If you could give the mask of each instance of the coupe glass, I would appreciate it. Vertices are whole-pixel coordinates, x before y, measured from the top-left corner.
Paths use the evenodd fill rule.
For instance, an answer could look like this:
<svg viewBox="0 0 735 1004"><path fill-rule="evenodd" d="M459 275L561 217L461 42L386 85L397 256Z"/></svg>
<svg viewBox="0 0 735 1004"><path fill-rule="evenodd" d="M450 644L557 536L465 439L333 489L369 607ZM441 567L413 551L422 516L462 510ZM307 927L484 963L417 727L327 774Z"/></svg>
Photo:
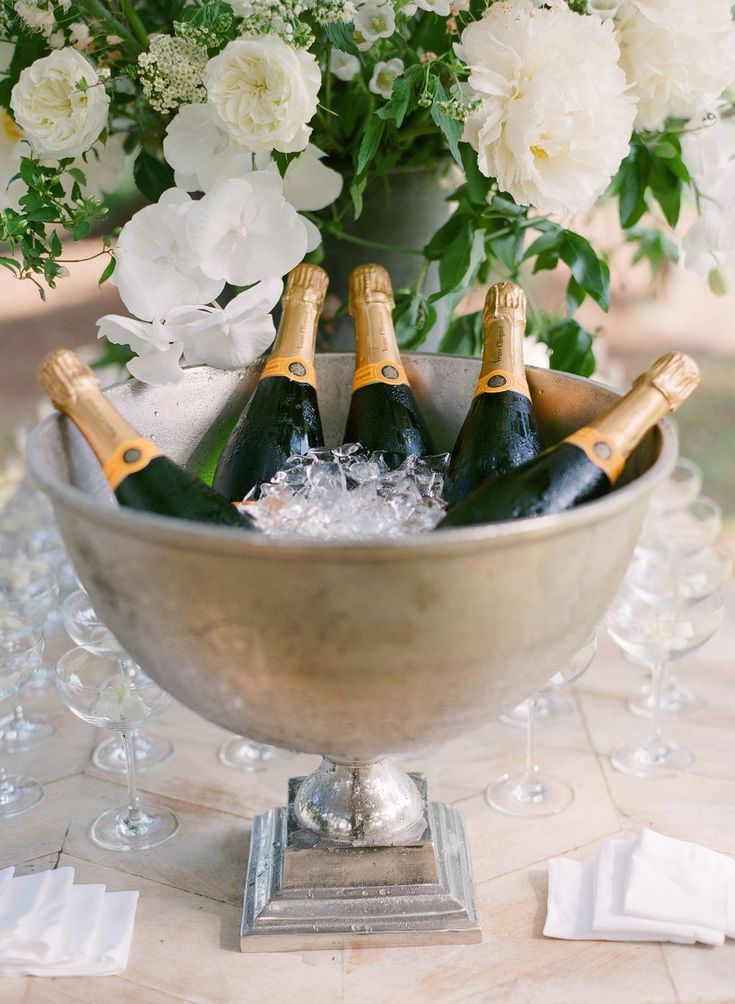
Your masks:
<svg viewBox="0 0 735 1004"><path fill-rule="evenodd" d="M704 496L700 496L684 507L674 509L647 517L635 550L636 557L644 557L652 553L665 556L671 560L684 558L712 545L719 535L722 527L722 513L719 504Z"/></svg>
<svg viewBox="0 0 735 1004"><path fill-rule="evenodd" d="M66 598L62 605L62 617L67 633L76 644L90 652L114 660L119 667L123 678L143 683L150 682L149 678L122 647L107 626L99 619L86 592L78 588ZM169 740L149 737L139 734L134 745L136 769L146 771L166 760L173 753L173 745ZM123 743L119 736L115 735L99 743L93 752L92 762L100 769L117 773L126 773L126 755Z"/></svg>
<svg viewBox="0 0 735 1004"><path fill-rule="evenodd" d="M524 771L502 775L486 789L486 800L491 807L505 814L523 817L540 817L555 814L566 808L574 799L574 790L567 782L542 772L537 761L536 734L536 708L540 697L568 687L581 677L591 664L597 649L597 638L595 634L573 656L568 666L556 672L546 686L526 700L526 759Z"/></svg>
<svg viewBox="0 0 735 1004"><path fill-rule="evenodd" d="M0 700L13 695L25 685L41 664L44 648L43 632L31 622L22 619L12 612L0 610ZM39 781L24 775L9 774L0 766L0 820L21 814L36 806L43 796L43 789Z"/></svg>
<svg viewBox="0 0 735 1004"><path fill-rule="evenodd" d="M610 755L611 764L621 772L641 778L650 779L673 776L689 769L694 760L693 753L664 736L664 705L662 694L665 667L673 660L683 657L701 646L714 634L723 617L723 602L720 594L715 592L706 597L681 607L651 604L635 594L624 593L615 600L606 617L607 628L614 641L636 661L648 666L651 672L652 710L647 737L641 743L625 743L614 748Z"/></svg>
<svg viewBox="0 0 735 1004"><path fill-rule="evenodd" d="M575 701L570 695L560 692L549 691L540 693L536 702L535 711L535 716L537 720L571 714L576 708ZM527 702L523 701L510 712L499 715L500 721L504 724L517 728L525 729L527 725L528 709Z"/></svg>
<svg viewBox="0 0 735 1004"><path fill-rule="evenodd" d="M141 803L136 784L134 747L137 730L163 712L171 702L171 697L151 680L141 681L130 678L123 673L119 661L91 653L83 648L74 648L60 658L56 671L57 688L67 707L77 716L90 724L119 733L124 744L127 766L128 802L126 806L107 810L97 817L90 830L91 839L102 848L118 851L145 850L162 844L175 834L179 825L177 817L167 808L149 803Z"/></svg>
<svg viewBox="0 0 735 1004"><path fill-rule="evenodd" d="M250 773L262 770L285 763L292 759L296 754L281 748L260 743L246 737L237 736L223 743L218 752L218 759L225 766Z"/></svg>
<svg viewBox="0 0 735 1004"><path fill-rule="evenodd" d="M0 559L0 607L13 611L22 619L32 621L42 632L50 613L58 604L59 587L57 579L47 565L35 559L28 558L19 551L15 556ZM0 751L8 753L28 751L43 745L54 735L55 729L46 716L38 714L25 714L19 701L12 713L0 720Z"/></svg>
<svg viewBox="0 0 735 1004"><path fill-rule="evenodd" d="M680 458L670 476L652 493L649 512L653 518L662 513L673 510L685 508L699 496L703 483L703 476L701 468L693 461L686 458Z"/></svg>

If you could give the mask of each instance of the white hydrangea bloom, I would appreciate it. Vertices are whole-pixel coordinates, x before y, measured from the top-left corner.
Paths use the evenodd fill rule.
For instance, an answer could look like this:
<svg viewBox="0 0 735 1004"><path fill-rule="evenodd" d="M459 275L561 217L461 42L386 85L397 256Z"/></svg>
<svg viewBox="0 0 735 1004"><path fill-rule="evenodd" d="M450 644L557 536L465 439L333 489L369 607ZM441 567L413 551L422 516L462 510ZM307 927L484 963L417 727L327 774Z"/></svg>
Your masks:
<svg viewBox="0 0 735 1004"><path fill-rule="evenodd" d="M622 65L626 73L632 92L638 99L637 128L660 130L669 116L686 117L715 107L721 94L735 79L735 32L729 0L624 0L617 23Z"/></svg>
<svg viewBox="0 0 735 1004"><path fill-rule="evenodd" d="M395 30L395 15L391 2L378 3L369 1L361 3L356 12L354 20L354 38L357 48L361 51L367 51L378 39L391 37Z"/></svg>
<svg viewBox="0 0 735 1004"><path fill-rule="evenodd" d="M306 50L292 48L274 34L254 37L242 37L231 42L216 56L209 61L205 79L209 101L215 108L223 124L233 138L253 152L294 152L306 148L312 129L307 125L316 113L321 74L316 58Z"/></svg>
<svg viewBox="0 0 735 1004"><path fill-rule="evenodd" d="M535 8L531 0L500 0L488 9L484 18L467 26L454 50L470 70L469 85L481 102L466 121L463 137L478 153L478 165L483 175L496 177L501 189L511 195L519 205L529 205L547 213L567 213L585 210L602 194L628 150L635 112L635 100L628 95L612 23L573 13L564 3L551 9Z"/></svg>
<svg viewBox="0 0 735 1004"><path fill-rule="evenodd" d="M284 274L301 262L309 247L309 233L305 222L283 196L283 182L276 172L257 171L244 178L224 180L194 204L186 219L186 232L190 248L196 248L202 268L207 275L241 286ZM212 297L201 297L190 302L204 302Z"/></svg>
<svg viewBox="0 0 735 1004"><path fill-rule="evenodd" d="M164 317L174 308L185 304L209 302L218 296L224 286L226 277L205 272L201 263L199 249L191 243L187 234L187 218L196 206L188 194L178 189L168 189L156 204L144 207L123 227L115 250L116 268L110 280L116 286L125 305L136 317L150 321Z"/></svg>
<svg viewBox="0 0 735 1004"><path fill-rule="evenodd" d="M65 47L37 60L21 72L19 79L12 91L10 103L16 120L36 154L42 157L58 159L78 156L91 147L107 124L110 99L92 64L73 48Z"/></svg>
<svg viewBox="0 0 735 1004"><path fill-rule="evenodd" d="M147 383L158 385L178 382L183 375L181 360L184 349L183 343L175 337L174 329L168 327L169 320L175 320L176 311L189 308L183 307L171 311L161 319L147 322L120 315L105 315L97 320L99 338L106 338L110 343L129 346L136 356L128 362L127 367L131 375Z"/></svg>
<svg viewBox="0 0 735 1004"><path fill-rule="evenodd" d="M399 58L393 58L389 60L377 62L374 68L372 76L368 86L370 91L387 99L390 99L394 82L404 71L404 62Z"/></svg>
<svg viewBox="0 0 735 1004"><path fill-rule="evenodd" d="M240 177L253 170L253 155L225 129L211 104L189 104L181 107L169 124L163 143L164 156L174 171L177 186L188 191L208 191L221 181L234 177ZM256 167L265 167L270 161L269 154L257 154Z"/></svg>
<svg viewBox="0 0 735 1004"><path fill-rule="evenodd" d="M306 211L317 211L329 205L340 196L343 186L342 175L322 162L326 154L314 145L310 143L306 150L289 163L283 179L283 194L295 209Z"/></svg>
<svg viewBox="0 0 735 1004"><path fill-rule="evenodd" d="M336 48L331 49L329 63L329 70L339 79L349 82L353 80L359 72L361 64L359 58L352 54L344 52Z"/></svg>

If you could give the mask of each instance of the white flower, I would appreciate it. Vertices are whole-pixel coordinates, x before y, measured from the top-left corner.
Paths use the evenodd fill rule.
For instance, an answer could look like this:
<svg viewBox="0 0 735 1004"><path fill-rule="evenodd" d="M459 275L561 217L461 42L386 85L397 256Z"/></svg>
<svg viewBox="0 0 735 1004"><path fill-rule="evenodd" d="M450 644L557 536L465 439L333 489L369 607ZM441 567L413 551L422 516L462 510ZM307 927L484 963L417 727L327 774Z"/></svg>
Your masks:
<svg viewBox="0 0 735 1004"><path fill-rule="evenodd" d="M407 15L413 15L419 9L431 12L441 16L447 16L457 10L457 5L450 0L414 0L414 2L408 4L404 7L402 12Z"/></svg>
<svg viewBox="0 0 735 1004"><path fill-rule="evenodd" d="M118 287L121 298L131 313L145 320L161 318L174 308L185 304L210 302L220 293L225 283L225 277L206 273L201 266L199 249L191 244L187 235L187 218L196 205L187 194L178 189L170 189L162 194L157 204L145 207L135 214L122 229L115 252L117 264L110 281Z"/></svg>
<svg viewBox="0 0 735 1004"><path fill-rule="evenodd" d="M112 343L129 346L137 355L126 364L131 374L144 382L157 385L178 382L184 374L180 363L184 348L183 343L173 337L173 329L168 329L168 319L177 312L173 311L162 320L156 320L151 323L120 315L106 315L98 319L98 338L105 338Z"/></svg>
<svg viewBox="0 0 735 1004"><path fill-rule="evenodd" d="M230 0L230 5L236 15L243 18L248 17L253 13L253 4L247 0Z"/></svg>
<svg viewBox="0 0 735 1004"><path fill-rule="evenodd" d="M10 180L19 172L21 159L24 150L22 134L8 113L0 106L0 211L10 208L17 209L19 197L25 192L25 187L20 179Z"/></svg>
<svg viewBox="0 0 735 1004"><path fill-rule="evenodd" d="M321 72L314 56L306 50L292 48L275 35L265 35L256 37L243 37L230 42L221 53L209 61L205 78L208 96L225 126L234 139L255 152L273 151L292 152L305 149L312 129L307 125L316 112L321 81Z"/></svg>
<svg viewBox="0 0 735 1004"><path fill-rule="evenodd" d="M311 143L306 150L291 162L287 168L283 180L283 193L288 202L297 210L316 211L326 207L336 200L342 191L343 179L340 173L322 163L325 153Z"/></svg>
<svg viewBox="0 0 735 1004"><path fill-rule="evenodd" d="M386 99L390 99L394 80L402 74L404 70L404 62L399 58L393 58L387 61L377 62L374 69L369 85L369 89L372 93L380 95Z"/></svg>
<svg viewBox="0 0 735 1004"><path fill-rule="evenodd" d="M735 123L721 120L713 116L711 123L703 126L695 122L688 123L689 130L684 134L681 141L682 155L690 174L700 193L709 194L716 188L720 181L722 174L735 159Z"/></svg>
<svg viewBox="0 0 735 1004"><path fill-rule="evenodd" d="M236 177L241 177L253 170L266 168L270 162L270 156L266 154L253 155L248 149L234 139L222 125L212 105L208 104L183 105L169 124L163 143L164 156L174 170L177 186L189 191L208 191L221 181Z"/></svg>
<svg viewBox="0 0 735 1004"><path fill-rule="evenodd" d="M354 21L354 38L357 48L361 51L366 51L380 38L390 37L395 32L395 16L393 8L390 2L378 3L369 2L361 4L356 13Z"/></svg>
<svg viewBox="0 0 735 1004"><path fill-rule="evenodd" d="M138 71L144 94L154 109L162 113L168 112L184 104L199 102L205 99L203 78L207 63L207 48L189 39L161 34L151 38L148 50L138 56Z"/></svg>
<svg viewBox="0 0 735 1004"><path fill-rule="evenodd" d="M207 275L223 279L235 285L248 285L261 280L283 275L301 262L308 248L309 236L305 222L283 196L283 184L277 173L260 170L240 179L232 179L222 182L196 202L187 217L186 230L190 246L197 249L202 268ZM202 302L212 297L201 297L193 302Z"/></svg>
<svg viewBox="0 0 735 1004"><path fill-rule="evenodd" d="M352 54L344 52L336 48L331 49L329 63L329 69L335 76L344 81L352 81L359 72L361 64L359 58Z"/></svg>
<svg viewBox="0 0 735 1004"><path fill-rule="evenodd" d="M85 51L91 48L92 40L89 27L84 22L78 21L71 24L69 28L71 43L76 48Z"/></svg>
<svg viewBox="0 0 735 1004"><path fill-rule="evenodd" d="M66 47L37 60L21 72L19 79L12 91L10 104L17 121L36 154L42 157L57 158L76 157L91 147L106 125L110 100L105 88L100 83L94 67L77 50Z"/></svg>
<svg viewBox="0 0 735 1004"><path fill-rule="evenodd" d="M550 364L550 349L546 344L540 341L533 335L526 335L523 341L523 358L526 365L542 368L549 368Z"/></svg>
<svg viewBox="0 0 735 1004"><path fill-rule="evenodd" d="M47 38L51 37L55 24L55 18L52 10L39 8L37 4L31 0L17 0L13 8L20 19L28 29L39 32Z"/></svg>
<svg viewBox="0 0 735 1004"><path fill-rule="evenodd" d="M698 112L714 108L722 92L735 78L735 29L728 0L626 0L621 9L618 25L621 60L633 93L638 97L637 128L660 129L669 116L687 117Z"/></svg>
<svg viewBox="0 0 735 1004"><path fill-rule="evenodd" d="M124 136L119 133L109 135L105 143L97 143L86 153L86 157L75 160L71 167L79 170L85 175L86 185L82 186L85 196L101 199L104 194L111 194L117 190L126 162L126 155L124 149ZM71 190L73 178L67 173L62 179L65 189Z"/></svg>
<svg viewBox="0 0 735 1004"><path fill-rule="evenodd" d="M455 52L470 69L469 85L482 102L466 121L463 137L478 153L478 166L484 175L497 178L499 186L521 205L530 205L544 212L569 213L588 209L603 192L628 150L635 110L633 99L627 95L625 77L617 62L619 54L611 22L573 13L566 5L536 9L530 0L499 0L487 12L483 18L467 27Z"/></svg>
<svg viewBox="0 0 735 1004"><path fill-rule="evenodd" d="M719 181L703 200L701 215L683 239L686 267L707 279L714 292L721 293L733 288L735 277L735 164L730 164L721 175Z"/></svg>

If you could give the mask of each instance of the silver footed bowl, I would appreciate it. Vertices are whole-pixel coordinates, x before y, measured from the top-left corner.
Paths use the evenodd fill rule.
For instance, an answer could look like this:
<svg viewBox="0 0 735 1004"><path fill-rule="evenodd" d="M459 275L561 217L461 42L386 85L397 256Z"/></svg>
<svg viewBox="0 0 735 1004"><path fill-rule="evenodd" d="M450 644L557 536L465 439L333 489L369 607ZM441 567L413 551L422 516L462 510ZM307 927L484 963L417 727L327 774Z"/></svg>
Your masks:
<svg viewBox="0 0 735 1004"><path fill-rule="evenodd" d="M54 414L33 430L27 452L31 473L50 498L72 561L100 616L137 663L178 700L220 726L263 742L328 758L300 789L297 812L303 825L323 836L356 842L390 842L420 825L421 804L414 783L385 757L443 742L493 719L539 689L590 636L623 579L652 489L672 470L677 452L674 428L666 422L648 435L630 460L619 488L604 498L559 515L434 532L402 540L359 543L292 542L118 508L88 447L69 420ZM192 367L179 384L153 388L133 381L108 389L108 396L132 424L181 464L198 460L221 443L257 381L261 363L235 373ZM479 371L479 359L407 353L405 366L440 450L450 450L467 409ZM554 371L529 368L528 378L542 434L550 444L604 412L617 393L591 381ZM340 443L349 402L354 355L326 354L317 357L319 396L327 445Z"/></svg>

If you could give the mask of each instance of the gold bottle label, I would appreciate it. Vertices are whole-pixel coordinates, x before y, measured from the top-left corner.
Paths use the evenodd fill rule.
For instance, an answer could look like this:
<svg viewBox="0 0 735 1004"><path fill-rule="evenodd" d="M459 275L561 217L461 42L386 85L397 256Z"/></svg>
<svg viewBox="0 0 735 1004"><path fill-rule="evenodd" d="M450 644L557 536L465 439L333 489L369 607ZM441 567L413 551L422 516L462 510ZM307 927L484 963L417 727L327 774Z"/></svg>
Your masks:
<svg viewBox="0 0 735 1004"><path fill-rule="evenodd" d="M278 356L267 361L260 375L260 380L270 377L278 376L285 377L293 382L307 383L316 389L316 373L314 365L308 360L300 356Z"/></svg>
<svg viewBox="0 0 735 1004"><path fill-rule="evenodd" d="M127 477L142 470L149 465L152 460L163 455L163 451L149 440L141 437L126 440L118 444L113 452L105 461L103 465L103 471L112 491L116 490L120 483Z"/></svg>
<svg viewBox="0 0 735 1004"><path fill-rule="evenodd" d="M511 391L518 393L530 399L529 389L525 377L521 378L517 373L502 369L494 369L481 376L475 388L473 396Z"/></svg>
<svg viewBox="0 0 735 1004"><path fill-rule="evenodd" d="M365 386L376 383L380 383L392 385L408 385L409 382L404 368L402 364L393 359L386 359L373 363L369 363L356 369L353 378L352 389L353 393Z"/></svg>
<svg viewBox="0 0 735 1004"><path fill-rule="evenodd" d="M612 484L616 482L625 465L626 457L617 444L612 438L593 426L586 426L566 437L564 441L582 450L591 462L605 473Z"/></svg>

